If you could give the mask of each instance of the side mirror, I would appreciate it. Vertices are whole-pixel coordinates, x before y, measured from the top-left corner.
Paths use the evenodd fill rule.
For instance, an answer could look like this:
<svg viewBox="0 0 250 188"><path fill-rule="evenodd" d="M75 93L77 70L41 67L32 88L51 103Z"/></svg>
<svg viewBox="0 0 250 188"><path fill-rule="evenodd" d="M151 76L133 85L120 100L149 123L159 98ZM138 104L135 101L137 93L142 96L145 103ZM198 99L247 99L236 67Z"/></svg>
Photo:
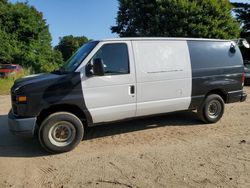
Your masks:
<svg viewBox="0 0 250 188"><path fill-rule="evenodd" d="M104 67L103 60L99 58L95 59L94 58L93 65L93 75L102 76L104 75Z"/></svg>

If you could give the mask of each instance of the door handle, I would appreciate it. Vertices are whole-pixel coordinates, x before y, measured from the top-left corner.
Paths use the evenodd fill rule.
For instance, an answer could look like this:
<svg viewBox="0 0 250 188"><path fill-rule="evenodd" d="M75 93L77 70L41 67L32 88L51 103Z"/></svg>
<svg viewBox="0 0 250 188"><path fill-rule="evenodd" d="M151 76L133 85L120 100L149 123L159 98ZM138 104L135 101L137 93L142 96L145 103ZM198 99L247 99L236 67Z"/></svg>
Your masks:
<svg viewBox="0 0 250 188"><path fill-rule="evenodd" d="M129 93L130 95L134 95L135 93L135 87L136 86L133 85L129 86Z"/></svg>

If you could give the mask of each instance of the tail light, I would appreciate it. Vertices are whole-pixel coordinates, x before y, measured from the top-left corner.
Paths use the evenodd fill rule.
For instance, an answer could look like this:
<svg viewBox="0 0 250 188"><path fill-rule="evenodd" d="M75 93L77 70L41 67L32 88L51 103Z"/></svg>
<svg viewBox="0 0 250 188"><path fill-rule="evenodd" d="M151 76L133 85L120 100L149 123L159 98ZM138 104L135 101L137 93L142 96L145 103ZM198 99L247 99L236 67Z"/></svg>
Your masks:
<svg viewBox="0 0 250 188"><path fill-rule="evenodd" d="M243 72L242 79L242 84L243 86L245 81L246 75L246 74L247 73Z"/></svg>

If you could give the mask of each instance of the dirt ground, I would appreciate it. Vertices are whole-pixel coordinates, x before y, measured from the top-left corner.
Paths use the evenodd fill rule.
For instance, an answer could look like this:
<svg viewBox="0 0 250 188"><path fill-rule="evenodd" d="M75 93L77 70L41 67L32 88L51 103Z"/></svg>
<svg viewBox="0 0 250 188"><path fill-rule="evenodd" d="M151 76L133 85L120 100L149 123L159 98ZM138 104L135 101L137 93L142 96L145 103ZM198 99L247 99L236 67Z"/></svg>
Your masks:
<svg viewBox="0 0 250 188"><path fill-rule="evenodd" d="M65 154L55 155L49 155L43 151L36 139L24 139L13 136L8 132L7 115L10 108L9 96L0 96L0 187L122 187L126 188L149 187L250 187L250 98L246 102L226 105L226 112L220 122L210 125L202 124L192 112L181 112L126 122L92 128L86 133L85 140L73 151ZM250 97L250 87L245 88Z"/></svg>

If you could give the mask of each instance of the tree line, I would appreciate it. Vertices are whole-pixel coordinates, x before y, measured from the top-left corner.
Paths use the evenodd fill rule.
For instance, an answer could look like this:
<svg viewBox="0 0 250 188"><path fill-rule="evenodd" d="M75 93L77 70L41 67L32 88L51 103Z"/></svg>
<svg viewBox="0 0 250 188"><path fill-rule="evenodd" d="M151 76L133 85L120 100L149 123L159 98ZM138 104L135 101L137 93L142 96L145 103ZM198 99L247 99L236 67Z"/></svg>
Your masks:
<svg viewBox="0 0 250 188"><path fill-rule="evenodd" d="M119 8L116 19L116 25L111 27L111 31L122 37L195 37L210 38L233 39L241 37L250 38L250 4L238 3L231 3L227 0L118 0L119 4ZM7 63L20 64L26 67L30 67L36 72L48 72L62 67L74 52L83 44L91 40L84 36L76 37L72 35L61 37L58 46L52 47L51 43L52 39L48 25L45 20L42 13L38 11L27 3L11 3L6 0L0 0L0 63Z"/></svg>
<svg viewBox="0 0 250 188"><path fill-rule="evenodd" d="M48 29L46 22L43 17L42 13L38 12L34 7L30 6L26 3L18 3L14 4L10 3L6 0L0 0L0 63L11 63L20 64L26 67L32 67L36 71L50 71L60 66L61 66L62 60L61 54L57 51L52 49L51 42L51 36Z"/></svg>
<svg viewBox="0 0 250 188"><path fill-rule="evenodd" d="M36 10L35 7L28 5L28 3L17 3L13 4L5 0L0 0L0 64L19 64L25 67L28 67L32 69L36 72L48 72L62 67L65 62L72 54L78 48L84 43L89 40L85 37L80 37L66 36L61 38L59 43L54 49L51 44L52 38L49 29L48 25L45 20L42 13Z"/></svg>

